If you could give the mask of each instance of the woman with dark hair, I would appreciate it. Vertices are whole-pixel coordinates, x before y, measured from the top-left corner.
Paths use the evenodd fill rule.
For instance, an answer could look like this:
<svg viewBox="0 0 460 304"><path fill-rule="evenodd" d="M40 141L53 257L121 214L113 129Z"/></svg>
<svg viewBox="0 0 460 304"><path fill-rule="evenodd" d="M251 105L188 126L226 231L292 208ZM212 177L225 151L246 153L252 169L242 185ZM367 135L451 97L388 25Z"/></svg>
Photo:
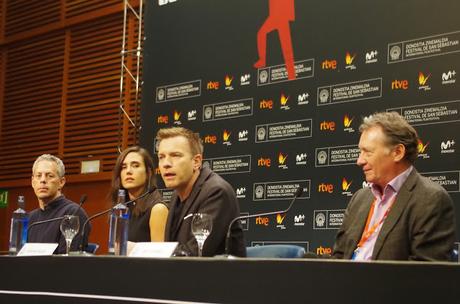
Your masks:
<svg viewBox="0 0 460 304"><path fill-rule="evenodd" d="M132 200L148 191L153 189L154 191L145 197L136 201L130 208L129 233L128 240L132 242L145 242L156 241L160 242L164 241L164 236L165 226L168 214L168 207L162 200L161 194L156 188L155 181L153 160L146 150L138 146L134 146L124 150L119 156L117 160L113 171L111 195L112 201L116 205L118 198L118 189L125 189L128 196L126 200Z"/></svg>

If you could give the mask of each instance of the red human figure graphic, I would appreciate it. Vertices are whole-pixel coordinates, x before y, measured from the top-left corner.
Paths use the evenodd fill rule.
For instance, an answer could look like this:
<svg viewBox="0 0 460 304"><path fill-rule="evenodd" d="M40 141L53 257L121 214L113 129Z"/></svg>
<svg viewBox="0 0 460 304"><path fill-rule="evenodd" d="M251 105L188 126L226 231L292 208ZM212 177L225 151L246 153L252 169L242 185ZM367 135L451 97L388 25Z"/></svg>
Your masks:
<svg viewBox="0 0 460 304"><path fill-rule="evenodd" d="M259 59L254 65L255 68L261 68L266 66L266 40L267 34L277 29L288 76L288 80L292 80L296 78L294 63L294 58L291 37L289 21L294 21L295 17L294 0L269 0L269 15L257 33L257 44Z"/></svg>

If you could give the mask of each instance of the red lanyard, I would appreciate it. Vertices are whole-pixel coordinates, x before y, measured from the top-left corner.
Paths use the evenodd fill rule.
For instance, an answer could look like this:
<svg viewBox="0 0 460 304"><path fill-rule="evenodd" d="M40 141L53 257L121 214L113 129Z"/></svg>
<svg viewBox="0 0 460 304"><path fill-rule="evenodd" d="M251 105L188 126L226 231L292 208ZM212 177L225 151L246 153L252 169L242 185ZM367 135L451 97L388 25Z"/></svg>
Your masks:
<svg viewBox="0 0 460 304"><path fill-rule="evenodd" d="M375 206L377 200L375 198L370 209L367 219L365 228L360 241L359 242L357 246L357 249L363 246L364 243L369 239L379 226L383 224L383 223L387 217L396 199L396 196L395 196L382 218L369 229L369 225L372 217Z"/></svg>

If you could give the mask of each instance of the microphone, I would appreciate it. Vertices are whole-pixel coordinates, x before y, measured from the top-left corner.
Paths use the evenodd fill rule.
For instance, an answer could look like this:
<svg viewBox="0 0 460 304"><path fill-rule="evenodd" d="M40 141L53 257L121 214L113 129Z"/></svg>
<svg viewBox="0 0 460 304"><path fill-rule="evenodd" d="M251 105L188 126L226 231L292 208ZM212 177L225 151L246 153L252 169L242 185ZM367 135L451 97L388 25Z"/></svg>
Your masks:
<svg viewBox="0 0 460 304"><path fill-rule="evenodd" d="M291 208L296 199L301 196L303 192L303 188L299 187L296 191L292 200L289 206L285 210L268 212L249 215L245 215L239 216L235 218L230 222L227 233L225 243L225 254L229 254L230 247L231 229L234 223L239 220L243 219L247 219L256 217L263 216L273 215L281 213L287 213Z"/></svg>
<svg viewBox="0 0 460 304"><path fill-rule="evenodd" d="M30 229L35 226L43 224L60 220L62 220L68 215L63 215L65 216L58 217L40 221L37 221L31 224L27 227L27 239L28 241ZM85 194L84 193L80 199L79 206L78 210L77 208L72 215L72 216L76 214L81 208L83 204L86 200L87 199L87 195Z"/></svg>
<svg viewBox="0 0 460 304"><path fill-rule="evenodd" d="M93 219L108 213L112 211L115 206L113 206L113 207L95 214L87 218L82 227L83 227L82 231L85 231L86 225ZM141 195L127 202L123 203L122 204L128 207L132 204L136 202L137 200L141 199L155 191L155 188L150 188L150 189ZM80 251L83 251L83 239L82 237L82 242L80 245Z"/></svg>
<svg viewBox="0 0 460 304"><path fill-rule="evenodd" d="M80 199L79 206L79 208L75 210L73 214L72 215L72 216L76 215L78 211L82 208L82 205L86 202L87 196L86 194L83 194Z"/></svg>

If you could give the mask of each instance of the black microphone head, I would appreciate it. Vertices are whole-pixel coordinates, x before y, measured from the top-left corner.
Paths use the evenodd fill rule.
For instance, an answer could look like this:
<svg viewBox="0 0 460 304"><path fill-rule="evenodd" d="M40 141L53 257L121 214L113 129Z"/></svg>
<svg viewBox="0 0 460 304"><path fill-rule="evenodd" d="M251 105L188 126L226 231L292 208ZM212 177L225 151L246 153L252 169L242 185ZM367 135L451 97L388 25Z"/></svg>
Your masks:
<svg viewBox="0 0 460 304"><path fill-rule="evenodd" d="M80 203L79 204L80 206L84 204L87 198L87 195L85 194L83 194L80 199Z"/></svg>
<svg viewBox="0 0 460 304"><path fill-rule="evenodd" d="M297 198L301 196L303 192L303 188L301 187L299 187L296 191L294 197Z"/></svg>

